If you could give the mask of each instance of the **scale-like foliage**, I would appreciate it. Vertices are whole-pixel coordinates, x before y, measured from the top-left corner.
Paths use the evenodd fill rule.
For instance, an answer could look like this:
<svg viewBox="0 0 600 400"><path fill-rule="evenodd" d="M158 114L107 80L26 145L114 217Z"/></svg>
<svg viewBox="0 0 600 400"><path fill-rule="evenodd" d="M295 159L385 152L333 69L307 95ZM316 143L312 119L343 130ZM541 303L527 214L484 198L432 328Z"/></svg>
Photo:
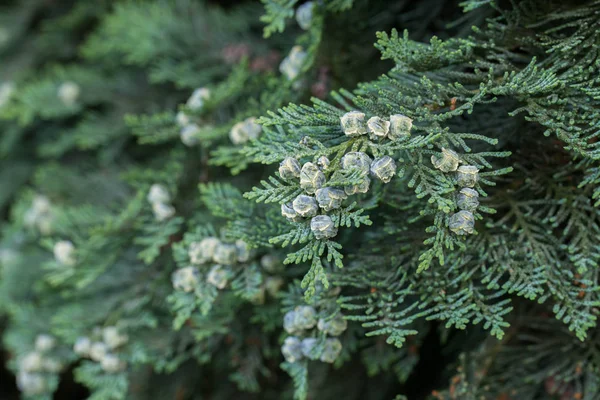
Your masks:
<svg viewBox="0 0 600 400"><path fill-rule="evenodd" d="M600 306L600 149L600 21L599 1L551 2L541 0L489 1L284 0L240 1L167 0L78 2L34 0L23 2L11 0L0 5L0 307L7 362L25 398L48 399L72 377L89 390L89 399L222 399L339 398L376 400L389 398L486 399L597 399L600 395L597 322Z"/></svg>

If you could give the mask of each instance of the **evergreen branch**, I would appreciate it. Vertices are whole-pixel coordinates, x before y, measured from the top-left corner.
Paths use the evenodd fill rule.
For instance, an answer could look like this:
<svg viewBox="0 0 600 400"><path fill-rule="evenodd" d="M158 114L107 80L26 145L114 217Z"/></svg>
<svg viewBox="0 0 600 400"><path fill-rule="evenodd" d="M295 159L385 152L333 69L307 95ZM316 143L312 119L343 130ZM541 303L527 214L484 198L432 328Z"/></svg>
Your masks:
<svg viewBox="0 0 600 400"><path fill-rule="evenodd" d="M308 397L308 372L307 363L305 362L293 363L285 362L281 364L281 368L285 371L291 376L294 383L294 400L306 400Z"/></svg>
<svg viewBox="0 0 600 400"><path fill-rule="evenodd" d="M202 201L214 216L230 219L247 218L254 214L254 204L244 199L242 193L236 188L230 184L216 183L199 184Z"/></svg>
<svg viewBox="0 0 600 400"><path fill-rule="evenodd" d="M245 198L259 202L271 203L276 202L281 204L289 202L301 193L302 191L298 183L294 183L282 182L273 177L269 177L269 181L261 181L262 188L254 187L251 192L244 193Z"/></svg>
<svg viewBox="0 0 600 400"><path fill-rule="evenodd" d="M270 37L273 33L279 32L280 33L284 31L286 20L294 16L294 6L298 0L261 0L264 5L266 13L259 19L267 25L264 28L264 37L266 38Z"/></svg>

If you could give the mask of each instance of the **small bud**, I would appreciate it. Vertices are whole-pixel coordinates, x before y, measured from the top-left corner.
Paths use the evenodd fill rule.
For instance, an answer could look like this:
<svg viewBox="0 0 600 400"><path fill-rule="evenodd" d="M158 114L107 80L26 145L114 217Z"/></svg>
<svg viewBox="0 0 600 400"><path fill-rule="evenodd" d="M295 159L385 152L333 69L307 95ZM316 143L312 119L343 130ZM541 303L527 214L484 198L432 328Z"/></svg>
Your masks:
<svg viewBox="0 0 600 400"><path fill-rule="evenodd" d="M111 349L117 348L127 343L129 339L127 335L120 333L117 327L113 326L107 326L102 331L102 335L104 343Z"/></svg>
<svg viewBox="0 0 600 400"><path fill-rule="evenodd" d="M331 238L337 235L338 230L333 221L328 215L317 215L311 219L311 225L310 223L311 230L315 236L316 239L326 239Z"/></svg>
<svg viewBox="0 0 600 400"><path fill-rule="evenodd" d="M299 330L296 325L296 314L294 310L292 310L287 312L284 316L283 325L284 329L287 333L292 334L299 333Z"/></svg>
<svg viewBox="0 0 600 400"><path fill-rule="evenodd" d="M36 195L33 199L31 206L24 214L24 224L29 227L36 227L43 234L47 234L51 232L52 228L52 223L53 217L51 211L51 204L47 197L40 195Z"/></svg>
<svg viewBox="0 0 600 400"><path fill-rule="evenodd" d="M234 145L238 145L245 144L249 139L244 130L244 122L237 122L231 129L229 135L231 141Z"/></svg>
<svg viewBox="0 0 600 400"><path fill-rule="evenodd" d="M294 324L296 329L305 330L313 328L317 322L316 315L316 311L313 307L309 306L297 306L294 310Z"/></svg>
<svg viewBox="0 0 600 400"><path fill-rule="evenodd" d="M362 152L349 152L343 156L341 160L341 164L343 169L357 168L365 172L369 172L372 160L368 155Z"/></svg>
<svg viewBox="0 0 600 400"><path fill-rule="evenodd" d="M401 114L390 115L390 131L388 135L390 140L395 141L401 138L410 136L412 127L413 120Z"/></svg>
<svg viewBox="0 0 600 400"><path fill-rule="evenodd" d="M90 339L87 337L78 337L74 345L73 350L77 355L84 357L88 357L89 355L92 343Z"/></svg>
<svg viewBox="0 0 600 400"><path fill-rule="evenodd" d="M150 204L159 203L169 203L171 200L169 193L165 186L158 184L153 184L151 187L147 196L147 199Z"/></svg>
<svg viewBox="0 0 600 400"><path fill-rule="evenodd" d="M211 284L219 289L224 289L226 286L231 275L229 270L220 265L214 265L209 272L207 276L207 283Z"/></svg>
<svg viewBox="0 0 600 400"><path fill-rule="evenodd" d="M115 373L123 371L126 367L126 363L118 358L120 357L113 354L105 354L101 361L101 366L104 371L108 373Z"/></svg>
<svg viewBox="0 0 600 400"><path fill-rule="evenodd" d="M72 242L68 241L60 241L55 244L53 249L55 260L60 264L71 267L76 265L76 261L74 253L75 252L75 248Z"/></svg>
<svg viewBox="0 0 600 400"><path fill-rule="evenodd" d="M300 177L300 186L309 194L314 194L316 190L322 187L326 180L324 173L314 164L310 162L306 162L303 166L301 170Z"/></svg>
<svg viewBox="0 0 600 400"><path fill-rule="evenodd" d="M262 127L256 123L256 118L252 117L240 122L236 123L232 128L230 132L230 139L234 145L241 145L247 143L248 141L257 139L262 131Z"/></svg>
<svg viewBox="0 0 600 400"><path fill-rule="evenodd" d="M478 180L478 174L479 170L477 167L468 165L469 166L462 166L458 168L457 173L457 177L458 185L462 187L470 187L470 188L474 187Z"/></svg>
<svg viewBox="0 0 600 400"><path fill-rule="evenodd" d="M362 182L357 185L345 186L344 189L345 193L350 196L351 195L358 193L367 193L369 189L370 185L370 179L367 177L365 177Z"/></svg>
<svg viewBox="0 0 600 400"><path fill-rule="evenodd" d="M456 171L457 170L460 159L457 153L452 150L447 149L442 147L442 154L441 158L437 158L434 156L431 157L431 161L435 168L447 173L448 172Z"/></svg>
<svg viewBox="0 0 600 400"><path fill-rule="evenodd" d="M313 15L313 11L314 5L312 1L310 1L303 4L297 8L296 13L296 20L299 26L304 30L308 30L311 25Z"/></svg>
<svg viewBox="0 0 600 400"><path fill-rule="evenodd" d="M189 147L192 147L196 145L200 142L200 136L201 128L196 124L192 123L185 126L180 130L180 138L183 144Z"/></svg>
<svg viewBox="0 0 600 400"><path fill-rule="evenodd" d="M264 254L266 255L262 256L260 261L262 268L271 273L276 272L282 265L281 261L277 256L270 254Z"/></svg>
<svg viewBox="0 0 600 400"><path fill-rule="evenodd" d="M287 180L291 180L300 177L301 168L300 165L296 159L291 157L286 157L280 164L279 169L279 173L282 179Z"/></svg>
<svg viewBox="0 0 600 400"><path fill-rule="evenodd" d="M299 220L300 217L293 207L293 203L286 203L281 205L281 211L282 215L290 220L295 221Z"/></svg>
<svg viewBox="0 0 600 400"><path fill-rule="evenodd" d="M28 396L40 395L47 391L48 387L47 382L43 375L38 374L34 373L30 373L25 371L19 371L17 375L17 385L19 389L23 393Z"/></svg>
<svg viewBox="0 0 600 400"><path fill-rule="evenodd" d="M43 234L49 234L52 229L52 224L53 218L52 213L51 204L47 197L40 195L36 195L33 199L31 206L24 214L24 224L29 227L36 227Z"/></svg>
<svg viewBox="0 0 600 400"><path fill-rule="evenodd" d="M344 332L347 328L348 323L339 312L333 319L327 320L323 319L319 319L317 326L318 330L327 334L331 336L338 336Z"/></svg>
<svg viewBox="0 0 600 400"><path fill-rule="evenodd" d="M51 210L51 204L49 200L46 196L40 195L36 195L33 200L31 208L33 209L36 214L45 214L50 212Z"/></svg>
<svg viewBox="0 0 600 400"><path fill-rule="evenodd" d="M248 245L245 241L241 240L236 240L235 244L237 251L237 261L241 263L243 263L247 262L250 258L250 249Z"/></svg>
<svg viewBox="0 0 600 400"><path fill-rule="evenodd" d="M94 342L91 346L89 354L90 358L95 361L100 362L108 352L108 348L106 344L102 342Z"/></svg>
<svg viewBox="0 0 600 400"><path fill-rule="evenodd" d="M315 192L315 196L320 208L326 212L340 207L344 199L347 197L344 191L337 189L329 187L319 189Z"/></svg>
<svg viewBox="0 0 600 400"><path fill-rule="evenodd" d="M307 56L307 54L304 50L302 46L293 46L289 54L289 57L292 62L296 64L303 64L304 61Z"/></svg>
<svg viewBox="0 0 600 400"><path fill-rule="evenodd" d="M267 277L265 281L265 288L269 295L273 297L276 297L284 283L284 280L280 277Z"/></svg>
<svg viewBox="0 0 600 400"><path fill-rule="evenodd" d="M189 266L189 267L181 268L175 271L172 275L172 285L175 290L180 290L184 292L189 292L193 291L196 286L199 282L200 274L197 268Z"/></svg>
<svg viewBox="0 0 600 400"><path fill-rule="evenodd" d="M153 203L152 205L152 209L155 217L157 221L162 221L166 220L170 218L175 215L175 211L174 207L168 204L162 203Z"/></svg>
<svg viewBox="0 0 600 400"><path fill-rule="evenodd" d="M216 248L220 244L220 240L214 237L208 237L203 239L199 242L192 242L189 247L188 252L189 259L192 264L201 264L209 262L213 259Z"/></svg>
<svg viewBox="0 0 600 400"><path fill-rule="evenodd" d="M204 106L204 102L210 98L210 90L206 88L197 88L192 94L188 100L186 104L191 110L199 110Z"/></svg>
<svg viewBox="0 0 600 400"><path fill-rule="evenodd" d="M352 111L344 114L340 119L342 131L344 132L346 136L357 136L361 135L366 134L367 130L364 120L366 114L356 111Z"/></svg>
<svg viewBox="0 0 600 400"><path fill-rule="evenodd" d="M383 182L388 183L396 173L396 165L394 161L391 157L387 156L382 157L374 160L370 168L371 174Z"/></svg>
<svg viewBox="0 0 600 400"><path fill-rule="evenodd" d="M182 111L179 111L176 115L176 122L178 126L182 128L190 124L191 121L190 120L189 116Z"/></svg>
<svg viewBox="0 0 600 400"><path fill-rule="evenodd" d="M340 354L342 349L342 345L338 338L329 338L326 339L324 348L320 358L320 361L327 363L333 363L337 359Z"/></svg>
<svg viewBox="0 0 600 400"><path fill-rule="evenodd" d="M479 201L478 200L479 194L476 190L469 188L462 188L457 197L457 205L459 209L464 210L471 212L475 211L479 205Z"/></svg>
<svg viewBox="0 0 600 400"><path fill-rule="evenodd" d="M19 369L23 371L30 372L36 372L41 370L43 366L43 358L39 352L30 352L21 359L19 365Z"/></svg>
<svg viewBox="0 0 600 400"><path fill-rule="evenodd" d="M458 235L463 235L472 234L474 231L474 217L472 213L468 211L462 210L457 213L453 214L450 218L448 224L449 229L453 232Z"/></svg>
<svg viewBox="0 0 600 400"><path fill-rule="evenodd" d="M287 362L293 363L302 359L301 341L297 337L291 336L285 339L284 343L281 348L282 354Z"/></svg>
<svg viewBox="0 0 600 400"><path fill-rule="evenodd" d="M248 118L244 121L245 126L245 130L250 140L254 140L258 138L262 132L262 126L256 122L258 118L252 117Z"/></svg>
<svg viewBox="0 0 600 400"><path fill-rule="evenodd" d="M329 168L330 164L330 160L325 156L320 156L317 161L317 163L318 167L322 170L326 170Z"/></svg>
<svg viewBox="0 0 600 400"><path fill-rule="evenodd" d="M376 116L374 116L367 121L367 124L371 139L373 140L385 138L388 134L390 126L390 122Z"/></svg>
<svg viewBox="0 0 600 400"><path fill-rule="evenodd" d="M215 263L225 265L234 265L237 261L237 249L235 245L226 243L220 243L216 248L214 253L213 260Z"/></svg>
<svg viewBox="0 0 600 400"><path fill-rule="evenodd" d="M316 215L318 211L318 206L316 201L314 197L309 196L305 195L299 195L293 202L293 209L299 216L303 217L308 218L312 217Z"/></svg>
<svg viewBox="0 0 600 400"><path fill-rule="evenodd" d="M76 102L80 94L80 88L78 84L74 82L68 81L63 83L59 86L57 94L59 98L64 105L69 107L73 106Z"/></svg>
<svg viewBox="0 0 600 400"><path fill-rule="evenodd" d="M280 72L290 81L296 79L299 74L308 55L301 46L294 46L291 50L289 54L281 63L279 67Z"/></svg>
<svg viewBox="0 0 600 400"><path fill-rule="evenodd" d="M301 343L301 348L302 354L306 357L310 359L317 359L319 355L315 354L314 350L317 344L318 340L315 338L308 337L310 338L304 338Z"/></svg>
<svg viewBox="0 0 600 400"><path fill-rule="evenodd" d="M35 348L38 352L45 353L52 350L56 345L56 340L53 336L46 334L41 334L36 337L35 344Z"/></svg>

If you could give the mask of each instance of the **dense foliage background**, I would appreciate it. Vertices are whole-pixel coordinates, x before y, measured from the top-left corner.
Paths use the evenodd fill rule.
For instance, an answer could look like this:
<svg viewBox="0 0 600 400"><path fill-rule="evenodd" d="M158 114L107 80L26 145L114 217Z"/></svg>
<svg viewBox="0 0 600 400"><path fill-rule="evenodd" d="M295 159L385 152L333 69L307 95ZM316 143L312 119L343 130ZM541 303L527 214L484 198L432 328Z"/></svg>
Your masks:
<svg viewBox="0 0 600 400"><path fill-rule="evenodd" d="M0 397L42 399L399 399L561 399L594 400L600 398L599 316L600 184L600 1L497 0L314 0L210 1L194 0L4 0L0 5L0 323L2 338Z"/></svg>

